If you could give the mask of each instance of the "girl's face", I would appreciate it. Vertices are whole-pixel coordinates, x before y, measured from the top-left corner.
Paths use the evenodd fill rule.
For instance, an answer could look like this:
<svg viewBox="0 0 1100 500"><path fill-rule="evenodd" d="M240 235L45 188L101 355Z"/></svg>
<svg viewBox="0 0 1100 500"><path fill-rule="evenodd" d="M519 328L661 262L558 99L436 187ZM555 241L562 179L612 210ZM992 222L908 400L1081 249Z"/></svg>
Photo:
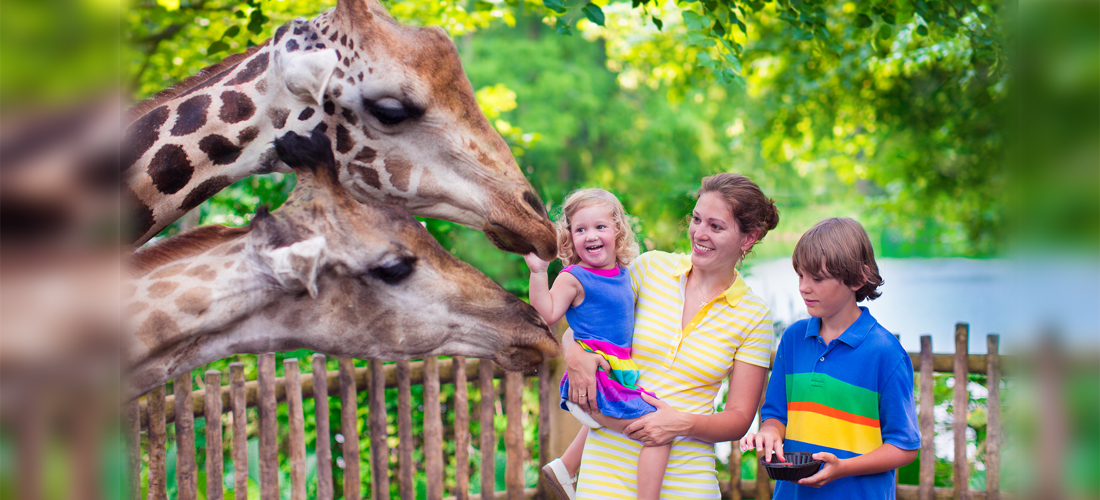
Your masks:
<svg viewBox="0 0 1100 500"><path fill-rule="evenodd" d="M574 248L584 267L599 269L613 269L617 263L615 242L617 234L615 223L609 210L599 205L590 205L575 212L570 220L570 226Z"/></svg>
<svg viewBox="0 0 1100 500"><path fill-rule="evenodd" d="M708 192L701 195L693 211L688 233L692 246L691 256L693 267L706 270L721 270L734 268L742 254L750 249L756 240L756 235L742 233L731 212L729 205L719 193Z"/></svg>

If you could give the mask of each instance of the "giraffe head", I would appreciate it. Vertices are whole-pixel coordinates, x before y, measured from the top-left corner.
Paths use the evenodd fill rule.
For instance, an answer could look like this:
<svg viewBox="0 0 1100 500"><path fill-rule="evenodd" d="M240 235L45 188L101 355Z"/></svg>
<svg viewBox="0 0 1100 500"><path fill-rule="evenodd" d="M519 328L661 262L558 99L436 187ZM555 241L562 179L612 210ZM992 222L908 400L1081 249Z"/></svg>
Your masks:
<svg viewBox="0 0 1100 500"><path fill-rule="evenodd" d="M232 57L133 109L124 155L124 171L132 164L144 166L124 173L135 199L139 243L233 181L253 173L287 169L270 147L272 138L292 130L306 137L316 130L325 133L333 143L341 181L357 200L397 204L415 215L453 221L484 232L499 248L520 254L535 252L547 260L556 256L555 233L544 206L520 170L506 143L482 115L455 46L442 29L402 26L375 0L339 0L337 7L310 20L297 19L279 28L268 43Z"/></svg>
<svg viewBox="0 0 1100 500"><path fill-rule="evenodd" d="M298 173L298 184L287 203L275 213L259 212L248 228L205 227L170 240L134 255L132 263L138 277L133 288L143 306L133 306L134 339L126 349L135 395L189 368L236 353L278 351L306 348L338 356L375 359L408 359L434 355L458 355L491 358L509 370L526 369L559 352L559 345L534 309L443 249L415 218L396 206L357 202L339 182L329 140L320 131L307 138L290 132L274 143L280 158ZM192 254L181 259L178 251L185 242Z"/></svg>

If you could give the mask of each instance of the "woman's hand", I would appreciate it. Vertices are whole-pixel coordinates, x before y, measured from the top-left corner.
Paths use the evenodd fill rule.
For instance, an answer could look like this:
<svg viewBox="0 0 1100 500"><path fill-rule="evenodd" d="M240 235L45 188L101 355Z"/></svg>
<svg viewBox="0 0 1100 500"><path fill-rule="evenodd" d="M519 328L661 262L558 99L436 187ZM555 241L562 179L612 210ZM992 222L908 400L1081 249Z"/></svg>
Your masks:
<svg viewBox="0 0 1100 500"><path fill-rule="evenodd" d="M824 463L819 471L812 476L798 480L797 484L815 488L819 488L835 480L847 476L842 471L842 461L833 454L826 452L820 452L812 455L813 460L822 460Z"/></svg>
<svg viewBox="0 0 1100 500"><path fill-rule="evenodd" d="M643 393L641 398L657 408L656 411L639 418L624 429L623 433L632 439L639 441L645 446L661 446L672 442L675 437L689 435L692 427L689 415L674 409L666 403L647 394Z"/></svg>
<svg viewBox="0 0 1100 500"><path fill-rule="evenodd" d="M572 330L568 330L563 336L562 340L563 350L569 382L569 400L576 404L583 410L589 413L598 413L596 394L597 394L596 373L598 368L604 368L606 372L611 370L610 365L603 356L585 350L573 340Z"/></svg>

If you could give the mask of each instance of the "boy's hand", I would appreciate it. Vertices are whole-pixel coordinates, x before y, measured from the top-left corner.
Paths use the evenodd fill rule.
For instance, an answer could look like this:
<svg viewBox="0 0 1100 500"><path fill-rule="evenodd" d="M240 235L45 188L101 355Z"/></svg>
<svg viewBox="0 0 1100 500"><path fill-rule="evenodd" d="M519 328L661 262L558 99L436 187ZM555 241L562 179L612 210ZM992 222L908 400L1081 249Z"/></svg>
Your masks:
<svg viewBox="0 0 1100 500"><path fill-rule="evenodd" d="M813 460L822 460L824 463L819 471L812 476L799 480L796 484L817 488L821 487L835 480L846 476L842 471L841 461L833 454L826 452L820 452L812 455Z"/></svg>
<svg viewBox="0 0 1100 500"><path fill-rule="evenodd" d="M764 456L767 463L772 463L772 453L778 456L779 461L786 461L783 454L782 437L777 435L773 429L765 427L755 434L751 433L744 436L740 441L740 448L742 452L752 449L756 450L758 456Z"/></svg>
<svg viewBox="0 0 1100 500"><path fill-rule="evenodd" d="M541 259L534 253L529 253L524 256L524 258L532 274L539 273L543 273L547 272L550 262Z"/></svg>

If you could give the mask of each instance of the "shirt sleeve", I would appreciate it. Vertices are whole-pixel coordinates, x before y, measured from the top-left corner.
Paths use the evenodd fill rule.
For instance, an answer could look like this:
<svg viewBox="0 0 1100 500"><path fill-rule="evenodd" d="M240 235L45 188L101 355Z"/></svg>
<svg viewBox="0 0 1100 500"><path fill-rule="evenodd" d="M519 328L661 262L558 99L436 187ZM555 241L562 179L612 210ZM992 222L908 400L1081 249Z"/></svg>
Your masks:
<svg viewBox="0 0 1100 500"><path fill-rule="evenodd" d="M912 450L920 448L921 437L917 421L915 400L913 394L913 370L910 358L906 354L897 364L895 368L880 391L879 408L882 441L893 445L903 450Z"/></svg>
<svg viewBox="0 0 1100 500"><path fill-rule="evenodd" d="M742 331L743 338L734 355L734 360L766 368L770 366L772 348L775 336L773 319L765 305L759 310L754 312L753 323ZM737 309L742 309L742 303Z"/></svg>
<svg viewBox="0 0 1100 500"><path fill-rule="evenodd" d="M786 376L789 370L786 362L788 355L785 348L790 331L789 327L781 339L765 394L765 400L761 410L760 423L768 419L776 419L785 426L788 420L787 409L787 401Z"/></svg>
<svg viewBox="0 0 1100 500"><path fill-rule="evenodd" d="M648 266L651 251L640 255L627 266L627 270L629 274L633 293L636 301L640 293L641 284L644 279Z"/></svg>

